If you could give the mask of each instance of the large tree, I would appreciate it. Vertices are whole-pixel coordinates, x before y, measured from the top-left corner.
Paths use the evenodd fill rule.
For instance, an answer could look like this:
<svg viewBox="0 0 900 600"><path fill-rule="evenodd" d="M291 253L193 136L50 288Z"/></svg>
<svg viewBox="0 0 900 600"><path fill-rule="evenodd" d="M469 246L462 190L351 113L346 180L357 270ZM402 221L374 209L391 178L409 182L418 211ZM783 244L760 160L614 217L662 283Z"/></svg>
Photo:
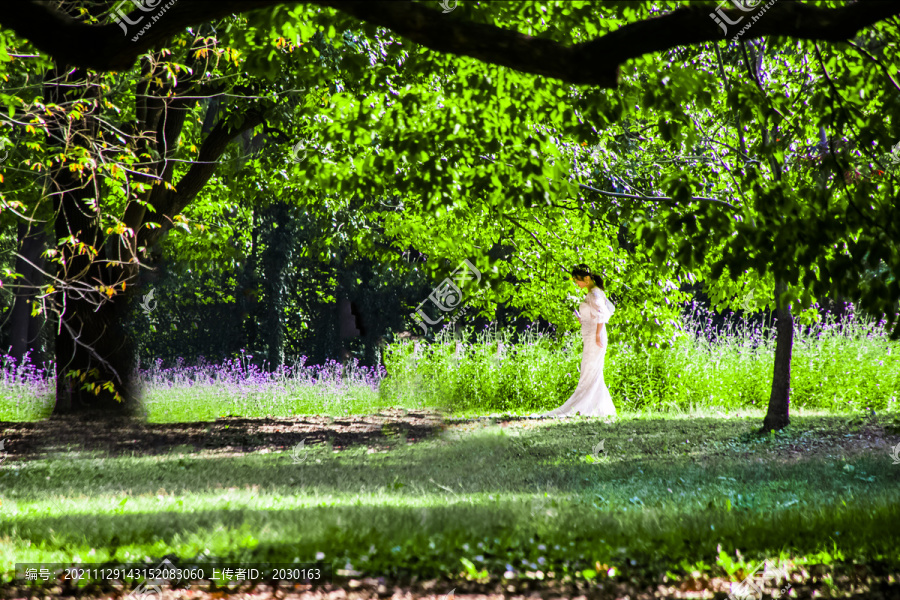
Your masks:
<svg viewBox="0 0 900 600"><path fill-rule="evenodd" d="M57 412L76 410L137 410L133 344L122 327L132 294L140 288L139 267L152 263L160 240L172 226L193 227L180 215L209 181L232 139L265 123L267 111L297 95L286 93L274 102L260 95L250 79L243 82L227 69L236 59L201 27L179 39L173 50L164 49L142 56L140 70L117 77L57 61L45 67L43 98L6 97L14 122L27 122L35 152L23 162L47 174L46 197L52 202L56 247L48 252L53 264L52 283L42 290L40 311L56 313ZM199 102L205 98L216 98L236 88L249 99L241 105L213 110ZM97 5L67 2L58 7L87 22L103 16ZM205 131L198 119L210 116Z"/></svg>

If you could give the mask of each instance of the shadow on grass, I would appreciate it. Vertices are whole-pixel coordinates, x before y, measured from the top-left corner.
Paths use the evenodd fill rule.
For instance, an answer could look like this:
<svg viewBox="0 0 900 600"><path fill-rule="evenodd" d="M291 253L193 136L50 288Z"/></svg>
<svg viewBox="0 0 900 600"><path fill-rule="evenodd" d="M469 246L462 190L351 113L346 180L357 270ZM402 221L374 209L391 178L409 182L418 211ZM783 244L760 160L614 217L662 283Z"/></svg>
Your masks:
<svg viewBox="0 0 900 600"><path fill-rule="evenodd" d="M362 417L350 421L235 419L199 424L140 425L106 431L80 430L81 437L53 438L61 424L16 424L20 437L4 432L10 451L20 442L44 439L45 446L12 455L0 467L0 558L37 562L77 556L92 562L172 554L187 559L269 562L312 562L319 551L341 567L346 561L368 573L414 573L423 577L457 572L464 562L496 572L524 561L563 573L613 564L620 570L644 568L659 574L671 569L689 572L699 564L715 569L725 557L799 556L810 562L861 561L897 565L900 469L891 463L889 448L897 436L875 421L850 422L844 417L797 417L789 430L769 436L754 435L756 419L645 419L600 423L591 420L464 422L449 426L430 416L410 414L400 418ZM184 444L199 433L219 446ZM300 438L310 440L300 451L295 445ZM97 440L114 442L111 451ZM418 422L418 430L403 427Z"/></svg>
<svg viewBox="0 0 900 600"><path fill-rule="evenodd" d="M335 419L310 415L293 418L256 418L226 417L212 422L204 421L184 423L149 423L140 420L116 417L98 422L92 417L54 417L43 421L25 422L0 422L8 460L31 460L73 450L95 452L111 457L161 454L188 447L193 451L226 451L244 453L266 448L279 449L290 448L304 440L311 444L327 442L339 448L370 444L377 440L400 435L414 441L430 437L443 428L439 414L421 411L388 410L376 415L359 415Z"/></svg>

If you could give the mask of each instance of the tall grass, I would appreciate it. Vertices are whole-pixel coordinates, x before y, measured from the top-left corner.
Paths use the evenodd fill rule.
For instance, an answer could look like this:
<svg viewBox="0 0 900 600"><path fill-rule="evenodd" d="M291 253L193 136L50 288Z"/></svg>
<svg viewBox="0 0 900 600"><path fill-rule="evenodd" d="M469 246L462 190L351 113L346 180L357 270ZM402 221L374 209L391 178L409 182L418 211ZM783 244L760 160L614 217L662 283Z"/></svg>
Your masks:
<svg viewBox="0 0 900 600"><path fill-rule="evenodd" d="M530 327L514 345L511 332L486 329L476 334L476 343L466 343L455 339L446 330L437 336L435 343L429 345L407 342L390 345L385 351L384 362L388 376L381 384L381 397L402 403L416 397L423 405L439 407L455 411L515 411L534 410L551 402L577 383L580 356L574 335L556 339Z"/></svg>
<svg viewBox="0 0 900 600"><path fill-rule="evenodd" d="M359 366L356 360L346 366L331 360L324 365L305 365L305 356L293 365L284 365L271 372L264 371L250 361L251 356L242 353L241 357L219 364L210 364L202 359L195 365L188 366L179 361L174 367L164 368L159 360L149 369L140 371L142 402L150 422L178 422L211 420L224 416L291 416L299 414L325 414L336 415L371 412L381 406L377 384L384 375L384 369ZM45 419L53 409L55 367L47 371L32 367L25 361L19 365L10 357L0 357L2 376L0 380L0 421Z"/></svg>
<svg viewBox="0 0 900 600"><path fill-rule="evenodd" d="M582 345L578 331L555 338L529 329L515 345L509 332L484 329L471 345L455 339L445 329L431 345L404 343L391 346L384 355L388 378L381 384L381 395L400 401L412 394L428 405L441 406L458 413L523 412L553 408L566 400L577 385ZM683 317L683 330L669 349L641 348L618 342L615 325L611 323L604 375L616 406L623 411L683 412L708 409L731 410L764 408L769 399L774 365L775 330L744 324L714 330L712 316L694 303ZM900 392L900 343L889 340L884 321L876 322L851 314L840 325L830 313L817 325L795 328L791 376L791 403L797 408L845 411L858 409L895 410Z"/></svg>
<svg viewBox="0 0 900 600"><path fill-rule="evenodd" d="M403 342L388 346L384 354L384 367L370 368L330 361L324 365L304 365L305 359L268 373L251 364L249 355L221 364L178 365L164 370L159 362L141 374L145 404L151 421L210 420L220 416L289 416L299 414L347 415L371 412L387 406L443 409L457 414L528 413L558 406L570 396L578 381L582 345L578 331L554 337L531 327L515 340L511 331L486 328L465 343L444 330L433 344ZM611 322L604 375L619 412L694 413L711 410L735 411L766 408L771 387L776 331L746 324L714 330L712 315L694 304L685 312L682 330L669 349L641 348L622 341L623 333ZM812 327L796 327L792 357L792 407L814 410L897 410L900 393L900 342L890 342L883 321L875 322L852 314L839 325L831 314ZM53 368L47 371L16 363L8 356L0 358L0 420L28 420L46 417L53 406Z"/></svg>
<svg viewBox="0 0 900 600"><path fill-rule="evenodd" d="M17 363L13 357L5 354L0 354L0 420L11 421L32 420L35 414L49 414L54 404L55 380L55 367L47 370L32 364L27 353L22 361Z"/></svg>
<svg viewBox="0 0 900 600"><path fill-rule="evenodd" d="M346 366L331 359L323 365L305 365L306 356L291 365L283 365L270 372L250 362L251 356L242 353L241 357L218 364L211 364L202 360L195 366L179 364L163 369L160 360L148 370L141 373L145 406L150 420L160 422L214 419L221 416L291 416L299 414L320 414L341 415L370 412L379 405L378 382L384 375L383 368L361 367L355 359Z"/></svg>

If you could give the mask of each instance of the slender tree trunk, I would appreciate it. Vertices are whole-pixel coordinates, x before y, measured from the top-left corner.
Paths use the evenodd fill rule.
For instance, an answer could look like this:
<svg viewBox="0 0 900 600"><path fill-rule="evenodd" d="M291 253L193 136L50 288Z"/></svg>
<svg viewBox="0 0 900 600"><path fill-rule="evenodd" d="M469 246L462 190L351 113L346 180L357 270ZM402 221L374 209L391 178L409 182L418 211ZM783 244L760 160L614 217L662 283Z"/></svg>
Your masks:
<svg viewBox="0 0 900 600"><path fill-rule="evenodd" d="M251 234L251 247L249 255L244 265L240 281L241 293L240 297L241 317L243 324L243 335L244 343L242 348L247 349L254 353L258 351L259 345L259 301L258 297L259 285L257 270L259 259L259 245L260 229L258 208L251 208L250 230Z"/></svg>
<svg viewBox="0 0 900 600"><path fill-rule="evenodd" d="M782 304L780 296L788 288L782 280L778 280L775 287L776 317L776 345L772 388L767 412L761 432L765 432L782 429L790 424L789 412L790 392L790 378L793 338L794 334L794 319L791 313L790 304L786 302Z"/></svg>
<svg viewBox="0 0 900 600"><path fill-rule="evenodd" d="M21 363L25 355L30 351L31 363L37 364L43 361L37 344L41 326L40 316L32 316L32 304L38 289L43 283L43 276L39 269L43 268L43 252L46 246L46 238L42 230L23 222L18 225L18 255L16 261L16 272L22 275L21 283L22 287L17 290L11 316L11 354L17 364Z"/></svg>
<svg viewBox="0 0 900 600"><path fill-rule="evenodd" d="M56 337L57 392L54 413L61 414L73 412L88 413L97 417L138 413L132 344L121 325L128 299L120 288L112 297L105 297L96 289L100 285L110 285L119 281L124 270L114 265L100 266L108 254L100 226L101 185L96 172L89 165L80 170L72 170L67 163L55 163L49 171L50 183L49 193L54 203L56 239L75 238L77 243L64 242L58 247L60 288L54 295L57 305L62 307ZM51 138L60 148L78 146L93 154L97 138L100 88L92 75L81 69L69 69L61 65L48 72L44 86L46 103L60 105L50 119ZM83 389L81 380L70 379L71 371L80 371L84 376L84 383L112 382L112 388ZM81 104L83 116L70 122L65 115L75 101ZM76 244L85 244L98 252L95 258L80 250Z"/></svg>
<svg viewBox="0 0 900 600"><path fill-rule="evenodd" d="M287 274L293 258L293 234L295 227L290 209L284 202L278 202L267 208L267 234L266 247L262 256L265 295L267 308L265 316L266 343L267 349L266 354L269 370L273 370L284 364L285 352L285 336L284 311L287 300Z"/></svg>
<svg viewBox="0 0 900 600"><path fill-rule="evenodd" d="M776 346L771 393L768 409L761 432L779 430L789 425L790 375L794 329L794 322L789 303L782 304L781 296L788 290L787 283L776 274L775 278L776 332ZM763 60L765 44L763 39L754 44L742 41L741 48L746 68L750 77L755 82L763 97L768 93L763 84L764 79ZM774 154L768 156L774 180L782 183L783 167ZM767 126L763 124L761 135L763 147L767 147L771 137L777 137L778 127L774 125L771 134ZM746 50L748 45L754 50L754 57L752 61Z"/></svg>

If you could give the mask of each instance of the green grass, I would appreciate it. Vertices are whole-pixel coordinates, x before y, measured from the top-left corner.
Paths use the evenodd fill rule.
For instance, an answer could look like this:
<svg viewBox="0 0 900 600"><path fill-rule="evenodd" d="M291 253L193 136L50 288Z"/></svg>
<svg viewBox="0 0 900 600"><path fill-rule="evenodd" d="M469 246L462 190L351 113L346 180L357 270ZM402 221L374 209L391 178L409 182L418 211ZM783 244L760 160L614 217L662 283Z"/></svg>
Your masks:
<svg viewBox="0 0 900 600"><path fill-rule="evenodd" d="M349 384L341 388L329 386L292 385L280 386L279 390L266 389L265 385L236 394L207 385L205 389L175 388L170 390L147 388L144 401L147 409L148 421L162 423L209 421L228 415L250 417L313 415L347 416L353 414L369 414L390 406L389 402L383 400L379 393L368 386Z"/></svg>
<svg viewBox="0 0 900 600"><path fill-rule="evenodd" d="M558 339L529 332L514 344L510 332L485 330L474 344L457 342L449 334L441 333L434 344L421 344L417 353L413 343L393 345L384 358L389 377L382 385L382 395L399 404L415 399L427 406L440 406L456 414L474 415L497 412L537 412L563 404L577 385L581 355L581 341L578 333L561 335ZM746 326L714 333L702 315L694 314L685 317L684 331L673 340L669 348L640 348L628 342L628 331L610 323L609 340L604 376L617 410L676 414L703 409L729 412L766 407L770 395L774 361L774 330L768 336ZM900 341L890 341L882 323L851 316L839 327L831 317L809 328L797 327L792 354L791 377L791 407L815 410L860 410L897 411L900 407Z"/></svg>
<svg viewBox="0 0 900 600"><path fill-rule="evenodd" d="M524 414L560 405L575 387L581 348L577 337L530 336L515 346L506 334L485 332L478 343L458 346L445 336L416 356L412 344L395 344L385 358L389 376L377 392L364 385L308 385L298 381L150 384L145 391L150 422L204 421L227 415L248 417L369 414L388 407L447 409L449 427L441 436L408 446L402 436L383 436L373 447L351 446L338 452L326 445L308 447L300 464L280 449L235 456L173 448L165 455L120 457L69 450L41 460L0 462L0 571L9 580L16 562L152 562L169 553L185 559L237 562L310 562L320 555L337 569L377 576L500 578L511 568L519 578L594 579L707 574L739 581L765 558L794 566L863 563L900 568L899 504L900 466L891 464L890 449L900 442L897 399L900 395L900 345L886 339L877 325L863 322L797 334L793 353L791 425L785 432L757 437L771 383L773 343L753 332L733 332L709 344L706 335L682 335L670 349L635 350L611 329L606 378L621 417L614 420L517 421L503 427L488 419L472 423L460 418L491 413ZM7 379L0 387L0 419L42 419L50 405L30 382ZM857 417L874 408L876 421ZM606 452L593 454L601 439Z"/></svg>
<svg viewBox="0 0 900 600"><path fill-rule="evenodd" d="M449 428L438 438L411 445L397 437L383 439L388 448L353 447L336 453L328 445L308 446L302 463L295 463L287 451L228 456L174 452L160 456L107 457L100 454L65 452L44 460L2 464L0 471L0 568L8 580L16 562L102 562L108 559L142 562L173 553L184 559L215 559L234 562L307 562L320 553L335 567L375 575L501 577L510 565L522 577L590 578L661 572L730 575L737 582L763 559L787 561L796 565L859 561L900 567L900 507L897 503L900 466L890 464L889 446L900 441L895 433L885 435L883 445L869 446L868 424L847 415L795 416L787 432L760 437L750 433L761 421L759 413L745 418L666 417L638 418L628 415L613 423L579 420L515 422L505 428L488 421ZM592 454L601 439L605 452Z"/></svg>

